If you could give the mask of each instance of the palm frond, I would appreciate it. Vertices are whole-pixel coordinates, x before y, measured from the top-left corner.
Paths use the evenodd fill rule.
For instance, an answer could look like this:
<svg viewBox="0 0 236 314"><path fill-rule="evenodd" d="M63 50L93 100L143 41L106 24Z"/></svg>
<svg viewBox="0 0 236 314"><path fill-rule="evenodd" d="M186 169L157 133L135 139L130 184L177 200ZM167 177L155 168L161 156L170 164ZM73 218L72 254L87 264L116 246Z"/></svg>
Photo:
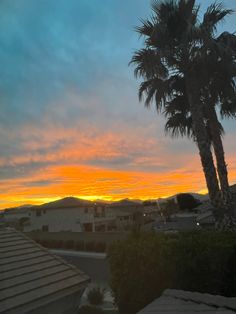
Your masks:
<svg viewBox="0 0 236 314"><path fill-rule="evenodd" d="M150 37L152 35L154 28L154 20L151 16L151 19L145 19L147 20L142 19L140 20L142 25L140 26L135 27L136 33L137 31L140 35L141 36L146 36Z"/></svg>
<svg viewBox="0 0 236 314"><path fill-rule="evenodd" d="M189 112L189 104L187 100L186 95L177 95L169 102L168 103L165 109L165 115L167 116L177 112Z"/></svg>
<svg viewBox="0 0 236 314"><path fill-rule="evenodd" d="M153 0L151 3L151 8L155 16L157 17L158 21L160 21L163 23L164 21L168 21L170 16L175 12L177 11L177 4L175 0L171 0L163 2L162 2L158 0Z"/></svg>
<svg viewBox="0 0 236 314"><path fill-rule="evenodd" d="M222 3L217 3L215 2L209 6L205 14L204 15L201 27L211 33L214 33L216 30L217 24L221 21L223 21L226 16L233 13L233 10L227 9L225 9Z"/></svg>
<svg viewBox="0 0 236 314"><path fill-rule="evenodd" d="M165 125L165 130L166 134L170 134L173 137L182 137L186 136L193 139L194 135L192 127L192 120L191 116L187 116L183 113L176 113L170 116L169 117Z"/></svg>
<svg viewBox="0 0 236 314"><path fill-rule="evenodd" d="M218 36L216 40L217 42L222 44L225 48L230 49L234 54L235 57L236 51L236 35L228 32L224 32L219 36Z"/></svg>
<svg viewBox="0 0 236 314"><path fill-rule="evenodd" d="M130 62L130 64L135 64L136 66L134 73L135 77L144 77L145 79L149 79L155 76L159 76L160 78L164 78L168 76L168 71L164 64L163 63L159 55L155 50L147 48L144 48L139 50L135 52Z"/></svg>
<svg viewBox="0 0 236 314"><path fill-rule="evenodd" d="M173 91L170 87L170 80L164 80L157 77L154 78L149 80L144 81L140 84L139 91L139 99L141 102L144 98L145 100L145 106L149 108L153 100L154 101L155 101L156 108L159 113L161 111L163 107L165 107L168 102L173 96Z"/></svg>

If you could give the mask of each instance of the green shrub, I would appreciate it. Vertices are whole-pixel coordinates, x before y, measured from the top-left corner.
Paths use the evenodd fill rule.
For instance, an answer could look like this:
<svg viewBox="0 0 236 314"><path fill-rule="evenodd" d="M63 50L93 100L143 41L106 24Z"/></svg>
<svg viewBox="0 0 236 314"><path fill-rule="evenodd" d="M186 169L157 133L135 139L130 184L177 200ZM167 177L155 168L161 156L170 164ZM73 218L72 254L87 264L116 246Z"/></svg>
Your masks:
<svg viewBox="0 0 236 314"><path fill-rule="evenodd" d="M234 254L234 247L236 244L236 236L231 234L224 234L213 232L203 232L201 233L196 233L180 234L178 239L172 249L173 274L172 276L174 288L193 291L197 291L205 293L229 295L226 291L229 284L229 278L226 278L230 266L229 261ZM232 291L236 297L236 287ZM231 269L231 274L233 277L233 271L236 275L235 270Z"/></svg>
<svg viewBox="0 0 236 314"><path fill-rule="evenodd" d="M105 290L103 288L99 287L95 287L91 288L87 293L87 296L88 300L91 305L99 305L103 303L104 298L104 294Z"/></svg>
<svg viewBox="0 0 236 314"><path fill-rule="evenodd" d="M228 296L236 296L236 234L229 233L203 232L190 232L169 235L149 233L135 233L125 240L115 242L109 247L108 256L111 273L111 285L115 299L121 314L134 314L154 299L160 296L166 288L171 288L196 291L215 294L220 294Z"/></svg>
<svg viewBox="0 0 236 314"><path fill-rule="evenodd" d="M104 314L105 312L101 309L91 306L86 305L81 307L80 308L78 312L78 314Z"/></svg>

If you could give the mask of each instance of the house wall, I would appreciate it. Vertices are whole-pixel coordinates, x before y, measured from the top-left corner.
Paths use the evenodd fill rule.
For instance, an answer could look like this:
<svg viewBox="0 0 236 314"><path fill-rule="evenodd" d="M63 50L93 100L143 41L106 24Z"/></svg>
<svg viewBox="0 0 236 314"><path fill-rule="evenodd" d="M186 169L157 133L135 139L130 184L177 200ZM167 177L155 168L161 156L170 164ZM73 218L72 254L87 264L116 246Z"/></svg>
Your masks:
<svg viewBox="0 0 236 314"><path fill-rule="evenodd" d="M57 209L39 210L32 210L30 218L30 224L24 227L24 231L43 230L43 229L51 232L66 231L82 232L81 217L85 215L77 209L73 208L74 209Z"/></svg>
<svg viewBox="0 0 236 314"><path fill-rule="evenodd" d="M112 243L113 241L118 240L125 239L129 233L124 231L120 232L66 232L44 232L41 231L37 232L24 232L26 235L34 240L44 241L45 240L49 241L52 240L61 241L59 240L66 241L71 240L75 241L79 241L87 243L90 242L103 242L107 244L108 245Z"/></svg>
<svg viewBox="0 0 236 314"><path fill-rule="evenodd" d="M107 225L116 217L112 216L112 211L108 211L97 208L88 208L74 208L52 209L37 209L31 210L30 222L24 226L24 232L37 231L58 232L62 231L79 232L85 231L87 227L91 231L95 231L96 225L100 225L102 224Z"/></svg>

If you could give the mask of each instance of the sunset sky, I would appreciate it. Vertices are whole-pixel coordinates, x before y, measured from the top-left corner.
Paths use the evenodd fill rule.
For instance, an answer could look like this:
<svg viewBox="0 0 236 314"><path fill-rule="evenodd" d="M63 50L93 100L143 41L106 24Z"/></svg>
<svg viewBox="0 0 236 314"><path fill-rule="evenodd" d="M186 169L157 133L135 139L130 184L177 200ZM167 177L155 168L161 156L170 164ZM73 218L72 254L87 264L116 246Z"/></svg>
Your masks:
<svg viewBox="0 0 236 314"><path fill-rule="evenodd" d="M68 196L75 196L89 199L154 198L169 196L178 192L205 192L205 183L196 147L192 142L186 139L172 139L164 134L164 120L156 114L155 109L147 110L138 100L137 91L138 83L133 76L133 67L127 67L133 52L142 45L142 41L134 31L134 27L140 23L138 18L146 18L150 13L150 1L144 0L1 0L0 5L0 148L0 209L7 207L26 204L38 204ZM228 120L223 122L226 132L224 142L231 183L236 183L236 121ZM235 14L221 25L219 31L227 30L232 32L236 31ZM236 10L236 0L224 0L225 6ZM212 1L202 0L202 12Z"/></svg>

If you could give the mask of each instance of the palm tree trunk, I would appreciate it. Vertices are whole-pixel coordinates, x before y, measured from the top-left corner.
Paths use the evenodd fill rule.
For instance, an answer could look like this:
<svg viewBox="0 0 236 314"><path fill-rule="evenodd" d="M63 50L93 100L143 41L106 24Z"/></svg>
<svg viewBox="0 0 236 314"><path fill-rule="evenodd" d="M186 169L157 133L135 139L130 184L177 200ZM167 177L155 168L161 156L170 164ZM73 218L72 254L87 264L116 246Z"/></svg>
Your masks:
<svg viewBox="0 0 236 314"><path fill-rule="evenodd" d="M185 81L187 82L187 86L186 86L193 124L193 129L199 151L200 156L202 165L211 202L214 208L214 212L213 212L216 222L216 228L221 229L225 228L222 225L224 217L224 204L222 196L220 190L216 171L212 154L211 149L211 143L205 126L204 119L202 104L199 100L198 89L196 83L195 85L191 76Z"/></svg>
<svg viewBox="0 0 236 314"><path fill-rule="evenodd" d="M232 219L233 215L233 209L232 198L229 186L228 177L227 165L226 165L223 145L221 135L219 129L219 124L216 112L214 106L208 105L205 109L209 120L208 121L211 139L213 146L215 154L217 166L217 170L221 188L222 193L224 202L225 202L225 210L227 211L227 215Z"/></svg>
<svg viewBox="0 0 236 314"><path fill-rule="evenodd" d="M216 158L218 176L220 181L221 190L226 204L232 208L232 197L229 186L228 175L227 164L226 166L225 158L224 149L221 136L219 129L219 124L216 112L214 107L212 106L207 106L206 111L207 109L207 115L209 119L209 127L211 135L211 138Z"/></svg>

